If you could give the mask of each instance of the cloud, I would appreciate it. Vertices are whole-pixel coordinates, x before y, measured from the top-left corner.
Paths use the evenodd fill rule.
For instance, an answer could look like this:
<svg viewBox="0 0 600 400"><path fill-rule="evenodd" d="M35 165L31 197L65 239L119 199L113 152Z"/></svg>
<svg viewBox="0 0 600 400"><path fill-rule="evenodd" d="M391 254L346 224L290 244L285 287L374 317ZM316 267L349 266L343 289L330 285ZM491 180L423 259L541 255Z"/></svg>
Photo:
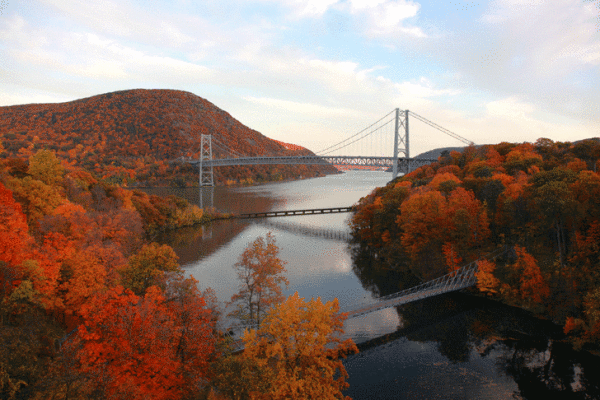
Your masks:
<svg viewBox="0 0 600 400"><path fill-rule="evenodd" d="M454 31L447 31L442 35L429 38L410 50L425 56L433 55L432 61L460 77L455 84L466 89L500 97L517 96L534 105L541 110L576 118L593 119L600 122L600 109L596 106L600 101L600 91L594 89L600 86L598 67L600 63L600 40L595 25L597 12L591 4L575 0L521 0L494 0L480 18L467 27Z"/></svg>
<svg viewBox="0 0 600 400"><path fill-rule="evenodd" d="M359 15L368 21L365 33L369 36L386 36L399 34L408 34L408 35L422 38L428 36L418 27L410 27L404 26L404 21L408 19L416 17L420 8L420 4L411 1L399 0L400 1L380 0L375 1L355 0L351 0L351 10L353 14Z"/></svg>
<svg viewBox="0 0 600 400"><path fill-rule="evenodd" d="M261 106L268 110L270 110L274 108L294 113L308 115L314 117L340 117L353 115L356 111L351 108L344 108L330 107L318 104L298 102L271 98L260 98L249 96L243 98L248 101Z"/></svg>
<svg viewBox="0 0 600 400"><path fill-rule="evenodd" d="M69 85L79 80L91 79L96 82L101 82L102 91L148 85L153 86L180 87L184 85L209 81L213 73L208 67L169 56L133 48L115 39L108 38L95 33L84 33L68 31L60 31L52 27L34 28L20 17L14 17L0 31L9 50L2 57L12 68L23 72L24 77L13 76L13 81L20 81L30 88L35 87L53 91L58 81L75 95L81 93L77 85ZM29 71L35 67L35 76Z"/></svg>
<svg viewBox="0 0 600 400"><path fill-rule="evenodd" d="M394 84L394 85L403 96L407 98L423 98L436 97L446 95L456 95L460 93L460 91L455 89L435 89L433 83L428 79L422 76L417 82L413 81Z"/></svg>
<svg viewBox="0 0 600 400"><path fill-rule="evenodd" d="M169 21L164 18L165 15L149 7L139 7L128 1L120 1L104 0L100 2L87 2L83 4L76 0L38 0L42 3L55 8L70 21L77 21L77 24L85 26L95 32L118 37L134 39L146 43L162 44L169 47L178 47L194 41L193 37L185 34L179 29L175 21Z"/></svg>
<svg viewBox="0 0 600 400"><path fill-rule="evenodd" d="M485 105L488 115L493 116L497 116L513 118L524 118L532 113L536 110L535 106L529 103L521 102L516 96L489 102Z"/></svg>
<svg viewBox="0 0 600 400"><path fill-rule="evenodd" d="M423 38L427 36L420 27L412 26L405 26L405 21L417 16L421 4L408 0L351 0L347 2L336 0L286 0L282 2L290 11L293 19L309 18L316 19L321 18L331 9L351 14L355 17L357 26L362 29L364 34L369 37L406 35Z"/></svg>

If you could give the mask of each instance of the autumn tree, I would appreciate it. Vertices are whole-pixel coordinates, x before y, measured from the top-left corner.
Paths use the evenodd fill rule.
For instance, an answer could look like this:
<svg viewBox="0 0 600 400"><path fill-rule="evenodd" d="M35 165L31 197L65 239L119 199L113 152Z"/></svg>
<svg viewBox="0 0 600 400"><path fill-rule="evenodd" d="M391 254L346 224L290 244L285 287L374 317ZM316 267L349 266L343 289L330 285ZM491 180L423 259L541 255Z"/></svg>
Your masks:
<svg viewBox="0 0 600 400"><path fill-rule="evenodd" d="M24 214L26 215L30 230L37 228L37 222L43 217L51 214L60 205L63 200L59 192L57 187L49 185L39 180L34 179L30 176L27 176L22 179L10 179L7 184L13 192L15 198L22 206Z"/></svg>
<svg viewBox="0 0 600 400"><path fill-rule="evenodd" d="M274 236L269 232L265 238L260 237L246 247L239 260L234 266L240 281L239 292L233 295L228 305L235 305L236 309L229 314L243 321L254 324L260 324L262 318L269 308L283 300L281 284L288 285L288 281L282 274L286 272L283 261L278 256L279 250L275 242Z"/></svg>
<svg viewBox="0 0 600 400"><path fill-rule="evenodd" d="M171 246L152 243L142 247L138 253L130 257L127 266L120 270L121 278L123 286L131 290L137 295L143 295L149 287L156 285L164 289L165 285L165 274L172 272L181 272L176 255Z"/></svg>
<svg viewBox="0 0 600 400"><path fill-rule="evenodd" d="M270 310L259 330L246 331L244 335L245 350L241 357L245 360L252 360L261 368L271 372L264 376L271 379L267 389L261 393L259 389L250 393L250 398L273 399L318 399L343 399L342 391L349 386L345 381L348 376L340 359L359 350L350 338L343 342L340 337L343 332L344 314L339 314L338 299L323 304L320 299L312 299L307 302L296 293Z"/></svg>
<svg viewBox="0 0 600 400"><path fill-rule="evenodd" d="M445 270L441 255L441 248L445 239L445 226L447 203L443 195L438 191L428 191L419 193L415 193L403 202L400 208L401 212L396 221L402 229L401 242L414 262L419 262L419 266L424 266L422 275L428 278L441 274ZM441 262L441 266L434 266Z"/></svg>
<svg viewBox="0 0 600 400"><path fill-rule="evenodd" d="M48 366L54 354L54 341L61 337L64 333L55 321L42 308L38 293L29 280L24 280L9 295L0 301L0 399L18 399L32 398L36 391L36 387L46 372Z"/></svg>
<svg viewBox="0 0 600 400"><path fill-rule="evenodd" d="M495 275L494 275L496 267L495 263L493 261L485 260L481 260L476 263L478 268L476 273L477 283L477 287L483 294L493 295L497 294L500 287L501 283Z"/></svg>
<svg viewBox="0 0 600 400"><path fill-rule="evenodd" d="M502 291L506 300L513 303L517 300L521 300L522 304L531 307L541 305L545 299L549 296L550 290L547 282L541 272L535 257L530 254L524 247L519 246L515 246L516 259L515 262L507 266L509 272L508 277L508 284L502 286Z"/></svg>
<svg viewBox="0 0 600 400"><path fill-rule="evenodd" d="M539 172L531 177L532 187L532 197L537 213L539 216L538 223L541 229L552 232L555 240L553 242L558 253L561 266L565 264L566 256L569 252L570 240L568 233L569 228L578 212L578 206L570 186L576 179L576 175L571 170L559 168L555 168L550 171Z"/></svg>
<svg viewBox="0 0 600 400"><path fill-rule="evenodd" d="M9 190L0 182L0 298L9 293L14 281L18 274L15 268L25 259L25 251L27 247L32 241L28 233L28 226L24 215L21 210L21 206L14 199L11 191Z"/></svg>
<svg viewBox="0 0 600 400"><path fill-rule="evenodd" d="M64 168L61 164L60 160L56 157L55 153L49 150L40 150L29 159L29 165L28 172L33 178L41 181L48 185L52 186L59 182L62 178L64 173Z"/></svg>
<svg viewBox="0 0 600 400"><path fill-rule="evenodd" d="M98 294L82 307L83 323L78 330L78 338L83 343L80 355L81 370L92 378L97 389L102 390L106 398L149 399L176 399L192 392L205 382L208 364L213 353L215 342L210 314L198 292L190 291L183 301L169 301L158 287L150 287L142 298L127 289L118 286L102 294Z"/></svg>

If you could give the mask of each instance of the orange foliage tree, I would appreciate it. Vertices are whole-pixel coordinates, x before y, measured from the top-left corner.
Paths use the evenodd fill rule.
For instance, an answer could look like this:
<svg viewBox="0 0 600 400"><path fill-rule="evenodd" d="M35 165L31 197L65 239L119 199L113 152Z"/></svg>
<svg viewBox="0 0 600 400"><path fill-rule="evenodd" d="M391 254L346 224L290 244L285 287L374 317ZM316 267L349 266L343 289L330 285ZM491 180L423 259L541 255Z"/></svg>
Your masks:
<svg viewBox="0 0 600 400"><path fill-rule="evenodd" d="M22 212L21 205L14 200L12 193L0 181L0 262L3 262L13 267L19 264L23 261L25 251L27 247L31 242L28 232L28 227L25 215Z"/></svg>
<svg viewBox="0 0 600 400"><path fill-rule="evenodd" d="M477 262L478 269L476 273L477 283L477 287L481 292L486 294L493 295L497 294L500 287L501 283L495 276L494 274L496 267L494 262L486 260L482 260Z"/></svg>
<svg viewBox="0 0 600 400"><path fill-rule="evenodd" d="M515 246L516 260L513 264L509 266L511 277L512 275L510 291L505 290L507 295L511 297L516 294L529 306L540 305L543 301L550 293L548 284L544 278L538 266L536 259L523 247L519 246ZM508 298L508 302L513 301L516 299Z"/></svg>

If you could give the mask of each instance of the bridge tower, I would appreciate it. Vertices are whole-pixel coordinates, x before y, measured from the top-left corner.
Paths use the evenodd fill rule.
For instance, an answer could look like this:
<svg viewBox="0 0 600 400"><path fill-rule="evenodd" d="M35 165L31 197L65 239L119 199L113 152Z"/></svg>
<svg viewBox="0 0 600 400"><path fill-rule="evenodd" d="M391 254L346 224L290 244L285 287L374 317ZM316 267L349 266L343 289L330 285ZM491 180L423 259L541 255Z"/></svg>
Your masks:
<svg viewBox="0 0 600 400"><path fill-rule="evenodd" d="M204 165L204 161L212 161L212 136L201 134L201 145L199 163L199 204L202 209L203 205L203 201L204 187L207 187L210 195L210 203L209 207L212 207L213 203L214 183L213 168L212 164L208 167Z"/></svg>
<svg viewBox="0 0 600 400"><path fill-rule="evenodd" d="M394 113L396 113L395 120L395 129L393 163L393 174L392 179L395 179L398 175L398 153L402 152L407 160L407 169L406 173L410 172L410 164L409 157L410 159L409 144L409 124L408 117L409 111L405 109L402 113L397 107ZM403 136L400 136L400 127L404 128L404 132Z"/></svg>

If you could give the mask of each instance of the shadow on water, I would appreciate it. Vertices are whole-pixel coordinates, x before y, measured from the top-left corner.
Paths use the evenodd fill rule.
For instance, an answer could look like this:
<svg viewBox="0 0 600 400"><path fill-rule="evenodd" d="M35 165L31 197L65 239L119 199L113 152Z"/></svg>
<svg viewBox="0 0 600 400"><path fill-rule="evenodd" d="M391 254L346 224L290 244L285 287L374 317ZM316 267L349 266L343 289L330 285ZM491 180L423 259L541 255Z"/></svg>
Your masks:
<svg viewBox="0 0 600 400"><path fill-rule="evenodd" d="M345 394L355 399L419 398L470 399L480 398L499 399L509 398L524 399L600 399L600 357L576 351L565 341L561 328L550 322L537 319L526 311L473 295L458 292L421 300L395 308L401 323L395 332L358 344L361 353L349 357L344 363L350 375L350 387ZM364 288L379 297L399 291L419 283L403 260L387 260L377 252L353 243L351 250L354 272Z"/></svg>
<svg viewBox="0 0 600 400"><path fill-rule="evenodd" d="M355 399L377 398L502 398L506 395L519 399L600 399L600 357L575 351L565 342L560 328L550 322L536 319L527 312L486 299L462 293L454 293L426 299L396 308L401 324L396 332L359 344L361 352L344 361L350 375L350 386L346 394ZM448 379L438 387L430 385L437 373ZM484 392L470 393L457 389L470 384ZM394 389L387 390L390 378L397 383ZM487 393L485 387L499 389ZM399 387L406 391L400 394ZM382 382L379 376L386 376Z"/></svg>
<svg viewBox="0 0 600 400"><path fill-rule="evenodd" d="M359 279L364 289L370 292L376 297L383 297L422 283L411 273L405 260L389 260L381 256L380 253L356 243L351 243L349 247L352 260L352 268L354 273Z"/></svg>

